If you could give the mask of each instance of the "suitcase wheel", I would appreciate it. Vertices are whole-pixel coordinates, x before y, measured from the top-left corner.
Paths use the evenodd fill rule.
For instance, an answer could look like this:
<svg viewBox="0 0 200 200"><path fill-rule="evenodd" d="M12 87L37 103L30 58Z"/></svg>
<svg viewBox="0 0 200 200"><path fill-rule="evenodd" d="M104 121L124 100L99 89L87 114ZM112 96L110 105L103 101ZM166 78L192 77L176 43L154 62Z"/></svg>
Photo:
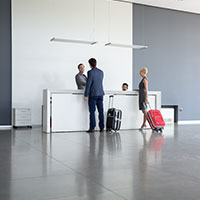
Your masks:
<svg viewBox="0 0 200 200"><path fill-rule="evenodd" d="M161 132L162 133L164 128L159 128L161 129L155 129L152 131Z"/></svg>

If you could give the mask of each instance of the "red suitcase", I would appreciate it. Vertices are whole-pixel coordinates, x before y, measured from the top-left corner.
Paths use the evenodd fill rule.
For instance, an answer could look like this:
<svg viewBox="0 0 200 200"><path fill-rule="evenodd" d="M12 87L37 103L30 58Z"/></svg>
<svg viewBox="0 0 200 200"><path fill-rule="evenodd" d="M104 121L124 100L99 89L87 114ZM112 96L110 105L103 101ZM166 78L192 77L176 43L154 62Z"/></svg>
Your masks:
<svg viewBox="0 0 200 200"><path fill-rule="evenodd" d="M147 121L148 121L150 126L152 130L158 131L162 131L163 128L164 130L165 122L160 111L158 110L154 110L150 109L147 113Z"/></svg>

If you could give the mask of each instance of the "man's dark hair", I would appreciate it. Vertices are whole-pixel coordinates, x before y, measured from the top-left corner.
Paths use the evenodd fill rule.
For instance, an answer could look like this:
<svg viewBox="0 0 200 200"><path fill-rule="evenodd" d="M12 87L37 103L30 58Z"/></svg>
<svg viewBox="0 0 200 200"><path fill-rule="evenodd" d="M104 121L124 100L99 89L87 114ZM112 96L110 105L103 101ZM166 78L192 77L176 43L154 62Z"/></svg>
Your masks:
<svg viewBox="0 0 200 200"><path fill-rule="evenodd" d="M128 84L127 83L123 83L122 86L127 86L128 88Z"/></svg>
<svg viewBox="0 0 200 200"><path fill-rule="evenodd" d="M90 58L92 59L88 59L90 60L88 61L90 65L92 68L96 67L97 63L96 59L94 58Z"/></svg>
<svg viewBox="0 0 200 200"><path fill-rule="evenodd" d="M78 70L82 64L83 65L81 62L78 66Z"/></svg>

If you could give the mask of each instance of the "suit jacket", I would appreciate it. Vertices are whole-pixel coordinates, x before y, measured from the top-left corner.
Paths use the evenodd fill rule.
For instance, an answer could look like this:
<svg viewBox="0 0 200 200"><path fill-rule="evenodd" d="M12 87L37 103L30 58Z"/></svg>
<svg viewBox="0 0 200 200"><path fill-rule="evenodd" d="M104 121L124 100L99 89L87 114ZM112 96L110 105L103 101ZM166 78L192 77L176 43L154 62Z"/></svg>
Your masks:
<svg viewBox="0 0 200 200"><path fill-rule="evenodd" d="M86 87L84 95L85 97L98 96L102 96L104 95L103 84L103 79L104 75L103 71L95 67L95 68L92 69L88 71L87 76L87 80Z"/></svg>

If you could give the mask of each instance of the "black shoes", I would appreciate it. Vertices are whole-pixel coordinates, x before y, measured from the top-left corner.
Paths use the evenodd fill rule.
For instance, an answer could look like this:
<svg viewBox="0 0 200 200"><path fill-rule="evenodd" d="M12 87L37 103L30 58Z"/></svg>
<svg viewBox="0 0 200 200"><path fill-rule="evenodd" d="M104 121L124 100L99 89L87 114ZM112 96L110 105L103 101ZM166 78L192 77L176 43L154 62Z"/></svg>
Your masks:
<svg viewBox="0 0 200 200"><path fill-rule="evenodd" d="M90 133L94 133L96 131L92 130L89 129L89 130L85 132Z"/></svg>
<svg viewBox="0 0 200 200"><path fill-rule="evenodd" d="M90 133L94 133L96 131L94 130L90 130L89 128L89 130L85 132ZM104 133L104 129L100 129L101 134L103 131Z"/></svg>

